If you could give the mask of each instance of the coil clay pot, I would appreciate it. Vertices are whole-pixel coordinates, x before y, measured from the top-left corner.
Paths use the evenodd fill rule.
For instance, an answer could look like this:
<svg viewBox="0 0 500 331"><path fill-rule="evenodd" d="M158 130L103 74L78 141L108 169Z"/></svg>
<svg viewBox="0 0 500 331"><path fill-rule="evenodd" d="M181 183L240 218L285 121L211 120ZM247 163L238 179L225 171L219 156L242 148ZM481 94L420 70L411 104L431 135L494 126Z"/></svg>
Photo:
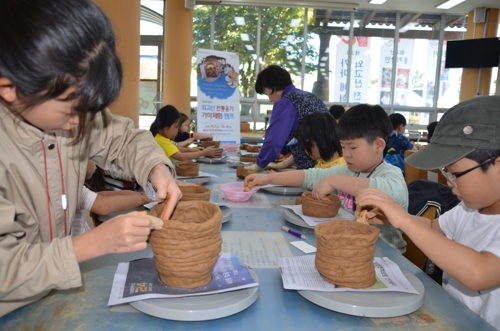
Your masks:
<svg viewBox="0 0 500 331"><path fill-rule="evenodd" d="M182 161L175 164L175 170L177 175L180 176L198 176L199 174L199 170L200 166L198 163L194 163L190 160L184 160L186 161Z"/></svg>
<svg viewBox="0 0 500 331"><path fill-rule="evenodd" d="M156 268L162 282L169 286L183 288L195 288L208 284L212 278L212 272L221 250L222 239L220 231L221 227L222 213L219 207L212 203L204 201L183 201L178 203L169 220L164 220L163 229L153 231L150 238ZM165 204L157 204L151 211L151 215L159 217L162 213Z"/></svg>
<svg viewBox="0 0 500 331"><path fill-rule="evenodd" d="M179 201L209 201L211 192L210 189L206 188L207 187L196 185L192 185L194 186L179 186L179 190L180 189L182 193L182 197Z"/></svg>
<svg viewBox="0 0 500 331"><path fill-rule="evenodd" d="M202 141L201 144L202 142L202 147L207 148L205 147L214 146L215 148L219 148L220 144L220 141Z"/></svg>
<svg viewBox="0 0 500 331"><path fill-rule="evenodd" d="M303 193L302 194L302 210L304 215L312 217L323 218L333 217L336 216L340 208L341 203L339 197L333 194L327 195L328 200L315 200L312 196L312 192L308 191Z"/></svg>
<svg viewBox="0 0 500 331"><path fill-rule="evenodd" d="M376 279L373 261L377 239L380 232L378 228L363 224L358 222L347 220L334 220L324 223L318 224L315 228L315 235L317 238L317 251L315 261L316 268L327 281L339 286L354 288L365 288L374 284Z"/></svg>

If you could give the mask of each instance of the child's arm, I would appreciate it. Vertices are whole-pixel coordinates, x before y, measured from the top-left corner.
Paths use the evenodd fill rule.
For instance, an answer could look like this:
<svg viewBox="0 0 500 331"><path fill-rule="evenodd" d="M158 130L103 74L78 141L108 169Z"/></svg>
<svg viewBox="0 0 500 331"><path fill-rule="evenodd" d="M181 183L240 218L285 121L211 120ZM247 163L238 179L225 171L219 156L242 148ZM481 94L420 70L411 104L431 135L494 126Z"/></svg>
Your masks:
<svg viewBox="0 0 500 331"><path fill-rule="evenodd" d="M189 146L192 142L193 144L194 138L189 138L183 141L179 142L177 142L178 149L179 148L183 148Z"/></svg>
<svg viewBox="0 0 500 331"><path fill-rule="evenodd" d="M298 187L302 187L304 180L304 170L297 170L293 171L281 172L282 173L275 172L268 174L251 174L246 177L244 183L246 184L243 186L250 188L257 185L262 186L269 184L282 185Z"/></svg>
<svg viewBox="0 0 500 331"><path fill-rule="evenodd" d="M138 212L133 212L115 217L96 228L72 238L73 247L78 263L86 261L93 258L108 254L124 253L146 249L147 245L146 242L150 233L151 222L147 216Z"/></svg>
<svg viewBox="0 0 500 331"><path fill-rule="evenodd" d="M327 199L326 196L335 190L343 191L353 196L357 196L358 192L361 190L369 187L370 178L361 178L343 175L334 175L326 178L317 183L312 191L312 195L314 199L322 200Z"/></svg>
<svg viewBox="0 0 500 331"><path fill-rule="evenodd" d="M98 192L97 196L92 206L90 211L99 215L107 215L123 211L143 205L152 202L145 193L124 190L122 191L108 191Z"/></svg>
<svg viewBox="0 0 500 331"><path fill-rule="evenodd" d="M213 141L213 136L210 134L202 133L198 132L194 132L196 133L193 133L193 138L197 140L206 139L212 139Z"/></svg>
<svg viewBox="0 0 500 331"><path fill-rule="evenodd" d="M484 251L480 252L449 239L445 236L440 227L437 219L431 221L418 217L410 215L389 197L377 189L367 189L361 191L356 199L359 206L376 206L384 216L375 218L373 213L368 213L370 223L381 223L377 220L386 218L392 225L407 234L417 247L443 270L471 290L478 291L489 289L500 285L500 258L492 253Z"/></svg>

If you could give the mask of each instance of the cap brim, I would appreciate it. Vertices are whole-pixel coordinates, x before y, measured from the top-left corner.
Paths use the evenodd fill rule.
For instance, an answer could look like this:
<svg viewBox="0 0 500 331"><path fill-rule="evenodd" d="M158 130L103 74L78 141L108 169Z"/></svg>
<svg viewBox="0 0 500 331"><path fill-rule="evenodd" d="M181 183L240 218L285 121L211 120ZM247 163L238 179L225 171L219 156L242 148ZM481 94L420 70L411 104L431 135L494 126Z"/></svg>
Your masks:
<svg viewBox="0 0 500 331"><path fill-rule="evenodd" d="M472 152L476 148L470 147L443 145L431 143L429 145L413 154L405 159L405 162L414 167L425 170L429 170L441 168L449 165L457 161Z"/></svg>

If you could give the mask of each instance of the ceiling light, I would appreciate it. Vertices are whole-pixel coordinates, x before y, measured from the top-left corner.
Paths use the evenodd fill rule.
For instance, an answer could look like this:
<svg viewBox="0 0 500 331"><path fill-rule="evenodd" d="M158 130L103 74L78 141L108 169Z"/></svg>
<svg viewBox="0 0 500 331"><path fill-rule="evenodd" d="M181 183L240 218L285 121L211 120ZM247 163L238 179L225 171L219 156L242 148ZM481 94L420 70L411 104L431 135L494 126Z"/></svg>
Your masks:
<svg viewBox="0 0 500 331"><path fill-rule="evenodd" d="M370 0L369 3L372 4L382 4L386 2L386 0Z"/></svg>
<svg viewBox="0 0 500 331"><path fill-rule="evenodd" d="M244 26L245 24L245 18L243 17L235 17L235 21L237 25L239 25Z"/></svg>
<svg viewBox="0 0 500 331"><path fill-rule="evenodd" d="M249 51L253 51L254 49L252 45L250 45L246 44L245 46Z"/></svg>
<svg viewBox="0 0 500 331"><path fill-rule="evenodd" d="M240 36L242 41L249 41L249 34L243 33L241 33Z"/></svg>
<svg viewBox="0 0 500 331"><path fill-rule="evenodd" d="M449 9L465 1L466 0L449 0L445 2L435 7L438 9Z"/></svg>
<svg viewBox="0 0 500 331"><path fill-rule="evenodd" d="M454 32L467 32L467 29L464 27L460 27L454 26L456 27L447 27L443 30L445 31Z"/></svg>

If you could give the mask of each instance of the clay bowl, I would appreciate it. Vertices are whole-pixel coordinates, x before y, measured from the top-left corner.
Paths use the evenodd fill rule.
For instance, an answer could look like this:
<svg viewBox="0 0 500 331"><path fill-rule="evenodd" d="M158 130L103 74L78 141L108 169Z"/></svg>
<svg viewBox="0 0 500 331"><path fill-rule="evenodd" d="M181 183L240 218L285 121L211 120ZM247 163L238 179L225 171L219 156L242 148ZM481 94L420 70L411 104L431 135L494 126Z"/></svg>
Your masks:
<svg viewBox="0 0 500 331"><path fill-rule="evenodd" d="M244 143L240 145L240 150L246 150L248 146L248 144L246 143Z"/></svg>
<svg viewBox="0 0 500 331"><path fill-rule="evenodd" d="M210 189L207 188L203 186L193 185L194 186L188 185L184 186L183 184L183 186L179 186L179 190L180 189L182 193L182 197L179 201L209 201L211 192Z"/></svg>
<svg viewBox="0 0 500 331"><path fill-rule="evenodd" d="M186 161L182 161L175 164L175 170L177 175L180 176L198 176L199 172L200 164L196 163L194 163L190 160L184 160Z"/></svg>
<svg viewBox="0 0 500 331"><path fill-rule="evenodd" d="M204 286L212 280L212 272L221 250L222 239L220 231L222 224L222 213L219 207L212 203L204 201L183 201L178 203L169 220L164 220L163 229L153 231L150 238L156 268L162 282L169 286L183 288L194 288ZM157 204L151 211L151 215L159 217L163 210L165 204Z"/></svg>
<svg viewBox="0 0 500 331"><path fill-rule="evenodd" d="M318 224L315 228L315 235L317 238L317 251L315 261L316 268L325 279L335 285L354 288L364 288L373 285L375 281L375 271L373 263L377 239L380 232L379 228L348 220L335 220Z"/></svg>
<svg viewBox="0 0 500 331"><path fill-rule="evenodd" d="M207 148L205 147L214 146L215 148L219 148L220 144L220 141L202 141L201 144L202 142L202 147Z"/></svg>
<svg viewBox="0 0 500 331"><path fill-rule="evenodd" d="M256 145L259 143L255 140L248 140L248 142L247 143L251 145Z"/></svg>
<svg viewBox="0 0 500 331"><path fill-rule="evenodd" d="M302 194L302 210L304 215L312 217L323 218L333 217L336 216L340 208L341 203L339 197L333 194L327 195L328 200L317 200L313 199L311 191L307 191Z"/></svg>

